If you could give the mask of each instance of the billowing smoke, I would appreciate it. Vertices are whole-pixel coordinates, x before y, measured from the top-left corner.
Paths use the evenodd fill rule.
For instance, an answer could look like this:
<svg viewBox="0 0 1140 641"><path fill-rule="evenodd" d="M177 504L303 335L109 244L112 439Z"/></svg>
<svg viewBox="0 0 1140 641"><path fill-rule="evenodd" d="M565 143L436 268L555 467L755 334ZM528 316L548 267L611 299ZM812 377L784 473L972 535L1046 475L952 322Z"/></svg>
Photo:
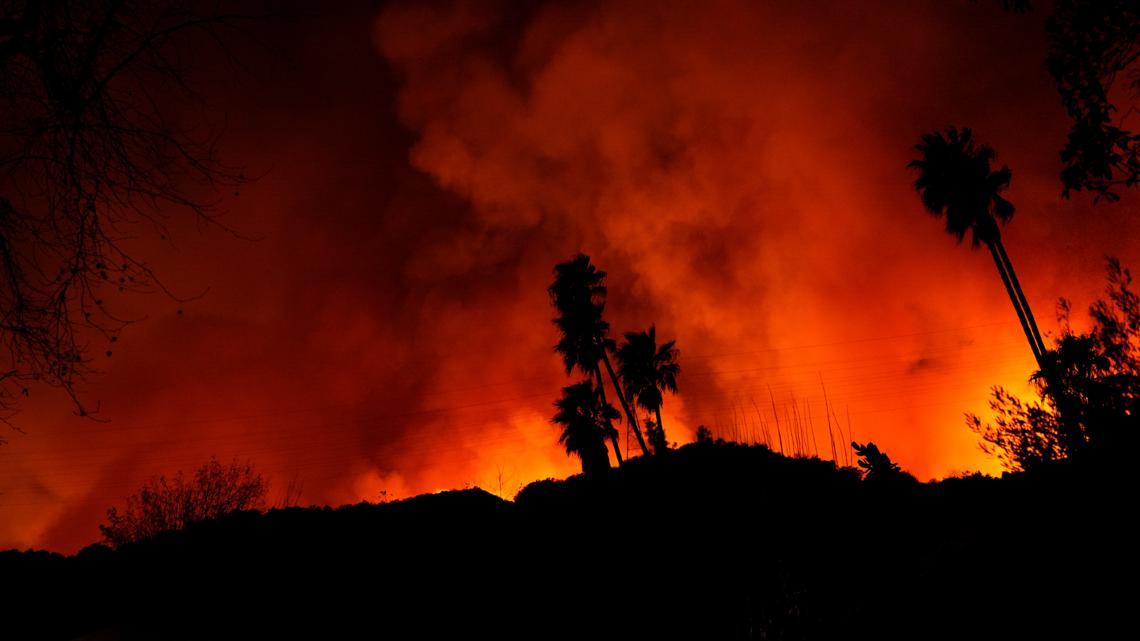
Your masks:
<svg viewBox="0 0 1140 641"><path fill-rule="evenodd" d="M779 436L777 423L814 427L819 434L798 446L830 457L830 446L817 446L821 433L844 449L852 428L864 438L876 438L921 476L986 465L961 422L961 411L985 409L986 389L997 382L1020 388L1032 363L987 257L955 245L921 210L905 168L920 134L953 123L969 123L1017 168L1014 194L1025 212L1007 234L1040 314L1048 321L1057 261L1047 257L1048 221L1032 220L1042 202L1059 217L1053 172L1064 125L1043 71L1040 16L1013 16L968 3L803 3L698 2L546 3L519 12L489 3L396 4L382 12L375 41L401 79L397 114L417 135L410 162L473 206L472 222L426 252L438 275L510 262L529 291L540 292L550 263L581 249L611 273L611 313L616 328L641 328L655 321L686 353L683 396L668 405L676 439L686 440L700 422L729 437Z"/></svg>
<svg viewBox="0 0 1140 641"><path fill-rule="evenodd" d="M564 377L546 291L554 264L580 251L609 273L608 317L616 335L655 324L662 339L676 338L682 353L681 395L665 398L664 421L671 441L686 442L703 423L719 436L771 440L774 446L829 458L852 438L873 440L920 478L996 466L980 454L961 413L985 410L991 384L1022 390L1033 361L988 255L958 245L921 208L906 167L920 134L951 124L970 125L1015 171L1010 196L1019 207L1005 240L1043 329L1052 327L1052 300L1069 294L1078 310L1100 287L1103 252L1135 264L1126 204L1096 208L1058 200L1057 155L1067 125L1044 70L1042 15L1007 15L985 2L615 2L486 3L393 3L379 12L357 6L260 34L275 43L256 82L220 83L231 119L228 151L264 175L233 204L227 221L264 239L252 242L185 227L174 250L158 248L170 282L207 295L184 305L158 299L141 303L149 319L130 329L102 378L89 385L109 424L67 417L58 398L35 400L0 455L0 547L36 545L71 551L97 538L98 518L150 475L195 467L210 456L251 458L279 491L296 478L303 503L338 504L475 484L509 496L529 480L575 472L548 420Z"/></svg>

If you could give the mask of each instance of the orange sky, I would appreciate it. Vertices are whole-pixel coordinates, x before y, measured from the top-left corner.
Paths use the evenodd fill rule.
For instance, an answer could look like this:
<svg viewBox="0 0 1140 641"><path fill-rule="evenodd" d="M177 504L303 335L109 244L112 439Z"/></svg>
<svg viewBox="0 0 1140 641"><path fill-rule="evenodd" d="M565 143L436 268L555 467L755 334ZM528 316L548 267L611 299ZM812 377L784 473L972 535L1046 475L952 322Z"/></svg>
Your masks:
<svg viewBox="0 0 1140 641"><path fill-rule="evenodd" d="M1115 206L1060 200L1057 155L1068 126L1045 71L1042 14L1008 15L983 2L593 2L536 4L523 13L486 3L351 4L257 27L242 70L204 59L203 93L226 122L225 156L261 178L226 203L228 224L258 241L176 222L170 242L142 241L139 248L179 293L207 295L186 305L155 296L118 303L147 319L131 327L85 390L107 422L79 419L56 392L37 389L0 450L0 548L34 546L70 552L96 540L102 514L152 475L192 469L212 456L250 458L271 479L276 500L292 478L303 486L302 503L339 504L475 484L510 497L526 481L576 472L548 420L563 377L547 293L553 264L583 250L609 275L608 319L617 332L655 325L682 350L681 396L667 398L664 413L670 440L687 442L701 423L724 435L757 433L757 417L810 411L820 454L830 457L821 378L844 431L874 441L920 479L966 470L999 471L964 425L963 412L987 410L988 388L997 383L1022 391L1033 360L988 253L957 244L922 210L905 167L921 134L951 124L969 125L1014 171L1009 196L1019 209L1004 239L1043 331L1055 330L1054 303L1063 294L1081 311L1101 289L1105 252L1138 266L1132 193Z"/></svg>

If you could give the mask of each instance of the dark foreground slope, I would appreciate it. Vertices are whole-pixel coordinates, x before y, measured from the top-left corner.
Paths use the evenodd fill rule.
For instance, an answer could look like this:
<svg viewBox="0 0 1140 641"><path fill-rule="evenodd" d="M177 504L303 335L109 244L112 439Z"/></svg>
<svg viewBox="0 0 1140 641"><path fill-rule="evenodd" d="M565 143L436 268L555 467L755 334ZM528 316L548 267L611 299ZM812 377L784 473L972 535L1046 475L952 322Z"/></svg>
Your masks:
<svg viewBox="0 0 1140 641"><path fill-rule="evenodd" d="M1062 470L1048 476L953 479L929 485L905 480L869 484L825 461L783 458L757 446L694 444L653 460L635 460L605 478L539 482L528 487L510 504L478 490L424 496L391 504L241 513L112 552L97 546L69 558L43 553L0 553L0 639L545 638L831 639L836 638L1093 638L1134 625L1133 589L1111 587L1121 577L1130 586L1137 568L1134 483Z"/></svg>

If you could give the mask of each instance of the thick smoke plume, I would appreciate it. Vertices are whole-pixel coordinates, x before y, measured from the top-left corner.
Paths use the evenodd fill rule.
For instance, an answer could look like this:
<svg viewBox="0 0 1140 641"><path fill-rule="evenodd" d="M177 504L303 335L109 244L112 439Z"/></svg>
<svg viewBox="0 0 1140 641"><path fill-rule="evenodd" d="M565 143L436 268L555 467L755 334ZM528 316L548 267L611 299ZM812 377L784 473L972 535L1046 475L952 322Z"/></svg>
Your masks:
<svg viewBox="0 0 1140 641"><path fill-rule="evenodd" d="M1059 200L1057 151L1068 128L1045 71L1042 16L1005 14L987 2L616 2L488 3L392 3L378 13L364 2L258 34L272 46L247 60L253 79L206 81L228 116L228 153L261 177L232 205L227 221L262 241L175 228L176 247L156 244L156 268L184 292L210 291L178 315L171 300L139 301L145 321L130 329L90 389L108 423L60 416L58 398L35 398L0 453L0 547L32 545L72 551L95 539L101 514L154 474L194 469L210 457L252 459L280 492L295 478L304 503L337 504L475 484L510 497L524 482L575 472L549 421L563 376L547 292L554 264L582 251L610 275L608 317L616 336L656 324L660 338L676 338L682 354L681 395L665 398L664 419L671 441L687 442L701 423L724 437L777 439L777 416L785 447L828 458L853 438L874 441L920 479L977 468L995 471L963 424L963 411L984 411L991 384L1020 388L1034 364L989 256L957 244L921 208L906 167L921 134L952 124L969 125L1015 172L1010 196L1019 211L1003 237L1044 330L1056 295L1071 295L1078 310L1100 287L1104 252L1136 265L1128 203L1106 208Z"/></svg>

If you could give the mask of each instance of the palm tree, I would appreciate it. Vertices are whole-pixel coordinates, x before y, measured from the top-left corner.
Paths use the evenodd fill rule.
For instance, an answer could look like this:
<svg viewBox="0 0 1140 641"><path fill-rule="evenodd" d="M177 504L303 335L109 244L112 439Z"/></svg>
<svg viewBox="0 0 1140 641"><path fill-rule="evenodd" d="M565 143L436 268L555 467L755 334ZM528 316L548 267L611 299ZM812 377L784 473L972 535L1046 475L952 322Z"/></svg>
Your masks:
<svg viewBox="0 0 1140 641"><path fill-rule="evenodd" d="M668 447L661 416L664 391L677 392L676 378L681 369L678 362L679 352L675 347L675 341L669 341L657 347L654 325L646 331L625 333L625 342L616 350L619 376L625 387L625 394L640 406L656 415L655 429L648 431L654 452L661 453Z"/></svg>
<svg viewBox="0 0 1140 641"><path fill-rule="evenodd" d="M606 404L605 389L599 363L603 363L643 453L649 452L642 436L635 417L623 393L608 357L608 352L614 348L614 341L608 337L609 325L603 317L607 290L604 281L607 272L596 269L585 254L579 254L570 260L556 265L554 269L556 278L548 290L553 304L560 314L553 321L560 331L560 339L553 349L562 355L567 375L577 369L596 380L595 392L600 398L601 403ZM621 465L621 456L616 431L612 431L611 440L617 460Z"/></svg>
<svg viewBox="0 0 1140 641"><path fill-rule="evenodd" d="M913 184L930 214L946 217L946 231L962 241L967 231L972 232L972 247L985 244L990 251L1039 367L1044 370L1046 349L1032 313L1001 240L999 224L1007 224L1014 214L1014 205L999 194L1010 184L1011 171L1006 165L995 171L991 171L991 162L997 154L987 145L974 145L971 129L949 127L945 134L938 132L926 134L915 148L922 156L907 165L921 172Z"/></svg>
<svg viewBox="0 0 1140 641"><path fill-rule="evenodd" d="M554 403L557 411L551 422L562 426L560 441L565 447L567 454L576 454L581 460L583 473L588 475L609 469L610 465L605 442L606 437L616 438L616 432L609 422L620 416L612 405L602 403L589 378L580 382L563 388L563 397Z"/></svg>

